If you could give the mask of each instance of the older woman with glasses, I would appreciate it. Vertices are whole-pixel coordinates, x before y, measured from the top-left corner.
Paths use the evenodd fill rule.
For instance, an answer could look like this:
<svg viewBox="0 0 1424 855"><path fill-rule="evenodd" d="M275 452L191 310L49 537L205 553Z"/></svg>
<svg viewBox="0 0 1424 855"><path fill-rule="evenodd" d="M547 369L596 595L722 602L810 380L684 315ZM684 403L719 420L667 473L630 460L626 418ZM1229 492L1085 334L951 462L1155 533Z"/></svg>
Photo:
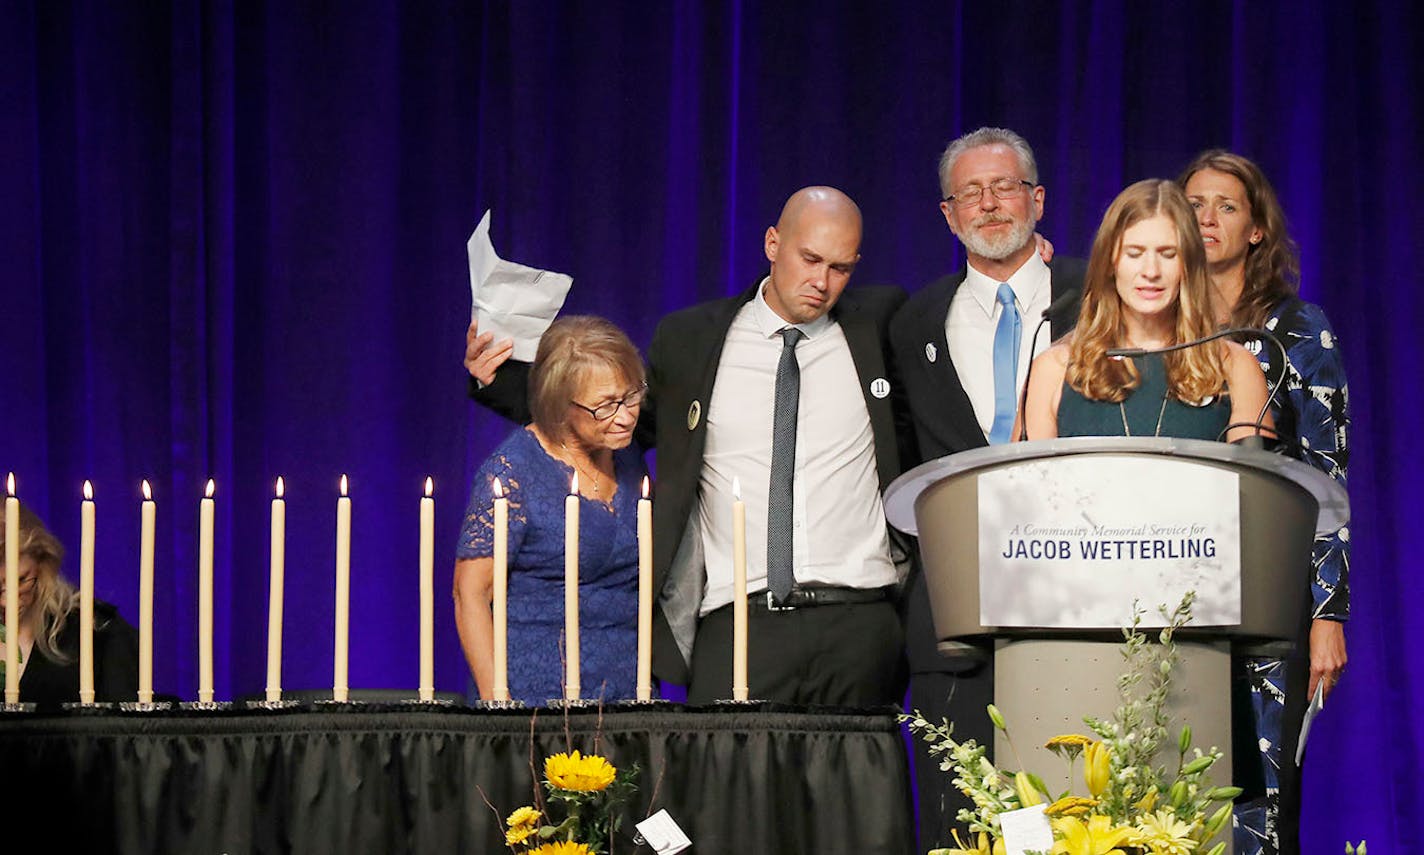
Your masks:
<svg viewBox="0 0 1424 855"><path fill-rule="evenodd" d="M508 679L511 697L532 705L562 697L564 604L564 504L576 473L580 498L579 606L582 695L607 701L633 698L636 689L637 583L636 505L645 471L641 451L631 442L647 387L642 359L625 334L609 321L591 316L572 316L556 320L542 338L528 379L532 424L513 432L477 471L459 543L454 584L457 626L464 652L482 698L493 698L493 627L491 610L493 566L492 484L497 477L509 500Z"/></svg>
<svg viewBox="0 0 1424 855"><path fill-rule="evenodd" d="M5 627L0 644L0 662L4 661L5 646L15 640L20 646L21 662L20 701L48 708L79 700L79 599L77 591L59 572L65 549L36 514L22 505L19 514L19 622L16 628ZM137 697L137 632L118 615L114 606L95 600L94 673L95 700L102 702L132 701ZM4 577L0 573L0 603L4 596ZM0 551L5 545L4 529L0 526Z"/></svg>

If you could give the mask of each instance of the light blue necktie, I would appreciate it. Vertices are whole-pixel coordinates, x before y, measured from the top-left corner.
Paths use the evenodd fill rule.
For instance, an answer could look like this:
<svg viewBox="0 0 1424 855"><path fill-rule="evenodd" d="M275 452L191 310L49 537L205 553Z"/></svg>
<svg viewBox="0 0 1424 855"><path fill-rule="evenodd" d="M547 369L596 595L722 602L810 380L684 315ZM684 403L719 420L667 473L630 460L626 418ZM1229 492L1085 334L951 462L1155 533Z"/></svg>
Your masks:
<svg viewBox="0 0 1424 855"><path fill-rule="evenodd" d="M995 415L988 439L991 444L1001 444L1009 441L1016 412L1018 399L1016 387L1018 362L1022 332L1021 318L1015 305L1013 289L1006 283L1001 283L998 287L996 298L1002 308L993 343L993 358L995 401Z"/></svg>

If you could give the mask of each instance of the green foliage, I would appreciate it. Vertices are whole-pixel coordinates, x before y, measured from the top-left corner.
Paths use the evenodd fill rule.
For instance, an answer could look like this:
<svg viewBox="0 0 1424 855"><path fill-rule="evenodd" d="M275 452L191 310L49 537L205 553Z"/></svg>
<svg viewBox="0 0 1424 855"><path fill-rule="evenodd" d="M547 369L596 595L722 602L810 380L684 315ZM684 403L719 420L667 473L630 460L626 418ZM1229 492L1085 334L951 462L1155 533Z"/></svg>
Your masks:
<svg viewBox="0 0 1424 855"><path fill-rule="evenodd" d="M1166 705L1179 659L1175 644L1176 633L1190 621L1194 594L1188 593L1174 610L1160 609L1167 624L1152 640L1141 628L1143 611L1135 606L1131 625L1123 630L1124 671L1118 679L1119 704L1110 719L1084 719L1099 740L1076 734L1055 737L1046 747L1068 763L1070 782L1077 757L1083 755L1091 793L1086 797L1073 796L1071 786L1047 809L1060 842L1067 833L1114 839L1102 845L1134 851L1170 851L1219 855L1225 844L1207 844L1230 826L1233 799L1241 793L1239 787L1213 787L1208 774L1223 755L1215 746L1206 751L1193 747L1191 727L1184 727L1174 740L1175 760L1158 765L1155 758L1167 744L1170 721ZM912 732L929 743L929 752L952 777L952 784L973 802L973 809L962 809L957 817L972 833L1001 837L998 815L1037 801L1037 792L1051 799L1041 778L1026 770L1015 772L999 769L986 758L986 748L970 740L958 743L948 722L932 723L917 712L902 717ZM987 714L1013 750L1013 760L1022 768L1004 713L991 705Z"/></svg>

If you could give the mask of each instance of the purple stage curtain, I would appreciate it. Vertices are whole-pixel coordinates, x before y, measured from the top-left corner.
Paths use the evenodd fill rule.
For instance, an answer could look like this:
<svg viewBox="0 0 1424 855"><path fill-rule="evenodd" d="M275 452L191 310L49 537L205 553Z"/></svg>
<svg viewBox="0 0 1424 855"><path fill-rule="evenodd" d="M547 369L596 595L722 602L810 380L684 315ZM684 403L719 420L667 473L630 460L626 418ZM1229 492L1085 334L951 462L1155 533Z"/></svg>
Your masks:
<svg viewBox="0 0 1424 855"><path fill-rule="evenodd" d="M741 288L764 269L760 238L790 191L812 182L839 185L863 204L867 230L857 282L892 281L913 289L963 262L937 209L936 158L949 138L984 123L1015 127L1036 146L1048 203L1042 229L1064 254L1084 254L1105 204L1128 181L1172 175L1199 149L1222 144L1258 159L1276 182L1303 253L1303 292L1334 320L1353 384L1351 668L1312 738L1305 825L1309 851L1334 852L1362 836L1389 852L1418 850L1424 661L1412 639L1424 632L1418 490L1424 467L1409 438L1424 432L1417 326L1424 313L1412 249L1424 227L1417 213L1424 46L1409 3L973 3L407 3L5 2L0 20L0 354L0 469L18 473L21 495L75 548L81 480L94 479L99 503L98 593L136 619L138 480L151 479L159 502L158 687L189 699L196 693L196 515L203 482L218 480L218 697L261 691L265 652L267 502L278 474L288 479L287 686L307 689L331 683L334 500L340 474L350 474L355 511L351 684L372 688L416 685L417 500L426 474L435 476L439 505L437 687L460 690L468 683L445 592L471 471L510 427L466 402L461 358L468 303L464 241L485 208L494 208L493 237L503 256L575 275L568 310L604 313L645 344L663 312Z"/></svg>

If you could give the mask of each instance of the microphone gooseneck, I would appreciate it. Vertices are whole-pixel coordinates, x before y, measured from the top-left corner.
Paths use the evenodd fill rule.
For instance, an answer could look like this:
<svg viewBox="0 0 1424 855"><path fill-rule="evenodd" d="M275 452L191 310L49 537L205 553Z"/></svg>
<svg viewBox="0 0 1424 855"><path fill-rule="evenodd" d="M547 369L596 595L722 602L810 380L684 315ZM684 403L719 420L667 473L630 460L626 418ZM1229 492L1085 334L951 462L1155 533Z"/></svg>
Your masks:
<svg viewBox="0 0 1424 855"><path fill-rule="evenodd" d="M1036 348L1037 338L1044 325L1075 302L1080 294L1078 289L1070 288L1053 300L1044 310L1036 326L1031 342L1029 363L1025 373L1025 381L1019 397L1020 428L1019 441L1027 441L1027 423L1026 402Z"/></svg>
<svg viewBox="0 0 1424 855"><path fill-rule="evenodd" d="M1236 427L1252 427L1258 439L1267 429L1279 436L1274 430L1264 428L1264 418L1276 399L1284 379L1288 364L1288 359L1284 347L1278 339L1268 331L1252 327L1228 327L1197 339L1159 348L1111 348L1105 354L1112 358L1135 358L1149 355L1162 354L1195 347L1227 336L1240 335L1267 341L1275 347L1281 361L1281 368L1255 421L1228 424L1221 435Z"/></svg>

